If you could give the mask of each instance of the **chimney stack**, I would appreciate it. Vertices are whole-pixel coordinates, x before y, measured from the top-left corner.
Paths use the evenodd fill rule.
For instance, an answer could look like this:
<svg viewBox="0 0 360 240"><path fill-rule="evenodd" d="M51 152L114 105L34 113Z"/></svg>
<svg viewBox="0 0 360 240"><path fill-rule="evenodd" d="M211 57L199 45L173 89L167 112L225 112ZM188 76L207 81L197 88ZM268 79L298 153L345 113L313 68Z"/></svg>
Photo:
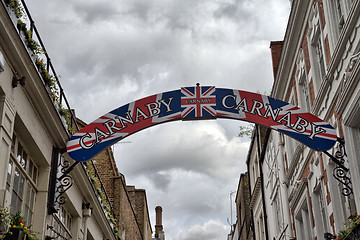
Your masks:
<svg viewBox="0 0 360 240"><path fill-rule="evenodd" d="M278 66L280 62L281 53L283 45L283 41L271 41L270 46L272 59L273 69L274 81L276 78Z"/></svg>
<svg viewBox="0 0 360 240"><path fill-rule="evenodd" d="M156 217L155 234L155 238L161 239L161 236L162 238L164 233L163 233L162 216L162 208L161 206L157 206L155 209L156 213Z"/></svg>

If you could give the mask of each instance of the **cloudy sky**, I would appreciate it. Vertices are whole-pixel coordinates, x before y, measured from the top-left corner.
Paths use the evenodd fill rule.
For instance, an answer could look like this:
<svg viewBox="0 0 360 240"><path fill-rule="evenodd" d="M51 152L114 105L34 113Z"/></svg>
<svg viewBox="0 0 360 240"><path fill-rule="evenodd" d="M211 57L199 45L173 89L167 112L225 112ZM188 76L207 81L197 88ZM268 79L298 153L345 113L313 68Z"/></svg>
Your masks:
<svg viewBox="0 0 360 240"><path fill-rule="evenodd" d="M126 0L119 1L107 0L26 0L41 36L61 81L70 104L79 118L89 123L111 110L140 98L186 86L193 86L197 83L219 87L269 93L273 80L269 45L271 40L283 40L290 7L289 0ZM229 120L209 120L188 122L173 122L150 128L127 138L113 147L119 171L126 176L127 184L146 189L152 225L155 225L154 208L158 205L163 206L163 224L167 240L224 240L230 230L227 220L230 216L230 193L236 190L240 174L246 171L245 160L249 145L249 138L237 138L240 125L248 125L242 122Z"/></svg>

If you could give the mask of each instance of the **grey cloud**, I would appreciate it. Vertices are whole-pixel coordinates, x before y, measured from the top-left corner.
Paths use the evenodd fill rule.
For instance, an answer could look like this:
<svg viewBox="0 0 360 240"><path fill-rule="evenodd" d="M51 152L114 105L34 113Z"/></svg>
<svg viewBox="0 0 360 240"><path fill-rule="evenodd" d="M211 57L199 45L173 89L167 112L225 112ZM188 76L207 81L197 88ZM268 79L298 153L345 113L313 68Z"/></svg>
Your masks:
<svg viewBox="0 0 360 240"><path fill-rule="evenodd" d="M192 227L186 231L180 234L179 235L179 240L197 240L202 239L211 240L222 239L226 237L227 230L225 226L221 223L218 221L210 221L200 225L196 225Z"/></svg>
<svg viewBox="0 0 360 240"><path fill-rule="evenodd" d="M270 40L282 40L289 9L289 0L224 0L214 1L192 0L130 0L118 1L76 0L50 1L26 0L58 74L62 76L61 81L70 104L76 110L78 117L87 122L91 122L108 111L145 96L193 85L198 82L202 85L213 85L220 87L264 92L269 90L273 82L269 44ZM130 144L118 144L114 146L118 169L126 175L127 183L146 189L153 223L154 214L151 210L157 205L163 205L164 228L167 240L183 240L204 239L215 240L224 239L229 229L225 220L229 215L229 192L236 190L239 174L247 170L244 161L247 154L249 140L236 138L239 124L247 124L238 121L219 120L198 122L174 122L147 129L125 139Z"/></svg>
<svg viewBox="0 0 360 240"><path fill-rule="evenodd" d="M84 22L87 26L92 24L95 22L100 22L100 24L104 21L109 21L114 20L116 15L120 13L117 10L116 5L114 1L103 1L99 2L99 1L95 2L87 1L86 3L82 2L77 2L74 4L74 8L75 12L76 12L84 17Z"/></svg>
<svg viewBox="0 0 360 240"><path fill-rule="evenodd" d="M154 129L149 134L148 130L130 138L134 139L133 143L127 145L115 146L118 152L133 152L132 157L135 161L121 163L119 157L119 164L131 170L131 174L140 174L152 171L156 172L176 168L187 170L191 170L208 175L215 176L222 174L221 170L228 171L232 166L234 161L240 162L231 156L238 155L246 151L247 144L242 148L239 146L240 142L238 139L227 139L224 130L218 126L215 121L203 123L193 123L195 124L181 122L165 124ZM142 146L142 151L135 150L140 143ZM143 163L151 161L151 167ZM223 168L219 169L218 164L222 164Z"/></svg>
<svg viewBox="0 0 360 240"><path fill-rule="evenodd" d="M155 173L151 173L149 174L149 178L153 183L155 188L156 188L160 189L164 191L168 190L168 188L170 184L171 179L171 175L168 173L157 172Z"/></svg>

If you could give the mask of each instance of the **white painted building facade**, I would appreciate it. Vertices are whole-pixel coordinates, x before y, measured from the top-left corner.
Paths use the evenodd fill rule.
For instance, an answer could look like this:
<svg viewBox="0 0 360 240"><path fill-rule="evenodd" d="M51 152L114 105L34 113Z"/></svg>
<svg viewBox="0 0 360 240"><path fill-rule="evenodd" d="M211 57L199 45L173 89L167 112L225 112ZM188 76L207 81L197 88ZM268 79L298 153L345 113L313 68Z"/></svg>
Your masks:
<svg viewBox="0 0 360 240"><path fill-rule="evenodd" d="M346 223L360 214L360 171L360 101L360 0L295 0L290 2L291 10L284 40L271 43L274 73L274 81L271 96L297 106L306 111L310 112L334 126L338 135L345 143L346 156L332 160L329 155L337 157L337 151L345 153L339 142L327 153L315 151L281 133L272 130L268 136L261 131L255 131L248 157L248 169L251 199L250 204L252 211L252 229L257 240L289 239L324 239L324 234L328 233L328 236L338 236ZM349 169L342 176L341 169ZM348 176L352 184L340 182L347 181ZM336 160L344 161L340 167ZM259 132L260 140L256 141ZM263 198L266 204L261 204Z"/></svg>
<svg viewBox="0 0 360 240"><path fill-rule="evenodd" d="M19 19L8 5L12 2L1 0L0 5L0 207L9 207L12 213L20 212L26 223L34 232L39 232L38 239L118 239L103 203L99 199L84 166L78 164L70 174L74 182L71 188L63 195L67 200L65 204L61 205L56 213L49 212L49 192L53 191L50 184L51 170L52 161L63 159L64 154L60 153L65 147L70 134L68 130L69 124L64 117L64 113L58 103L62 100L59 95L55 98L52 94L60 94L60 91L53 90L43 78L40 67L36 63L36 56L40 57L46 61L45 53L36 54L29 46L30 39L26 39L18 24ZM49 68L47 73L54 74ZM45 68L50 65L46 62ZM35 33L31 36L35 39Z"/></svg>
<svg viewBox="0 0 360 240"><path fill-rule="evenodd" d="M360 94L360 60L360 1L345 0L341 1L329 0L312 1L308 0L298 0L292 1L291 11L285 37L281 47L281 54L278 62L274 61L275 79L271 96L296 105L328 122L336 128L338 137L344 138L347 157L343 165L350 171L347 176L351 177L353 195L344 196L343 191L350 190L334 177L337 165L326 153L313 151L302 144L278 132L272 131L266 146L266 152L263 167L264 177L269 239L324 239L324 233L336 235L343 229L346 222L360 213L360 177L359 155L360 127L360 110L359 106ZM333 157L340 148L338 144L328 151Z"/></svg>

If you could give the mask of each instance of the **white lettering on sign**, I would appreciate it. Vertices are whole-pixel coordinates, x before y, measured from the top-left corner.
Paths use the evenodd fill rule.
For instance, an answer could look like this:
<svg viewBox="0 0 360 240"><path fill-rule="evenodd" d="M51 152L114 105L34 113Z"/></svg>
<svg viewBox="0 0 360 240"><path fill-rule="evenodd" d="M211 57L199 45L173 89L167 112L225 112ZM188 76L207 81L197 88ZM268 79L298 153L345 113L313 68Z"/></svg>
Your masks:
<svg viewBox="0 0 360 240"><path fill-rule="evenodd" d="M267 119L270 117L274 121L294 130L299 133L305 133L310 123L310 130L307 137L313 140L316 135L326 132L325 128L320 127L309 121L299 116L295 116L298 118L294 124L291 124L293 116L291 111L286 112L284 115L279 115L282 110L282 108L273 109L270 104L265 104L265 105L261 102L256 100L252 100L249 104L245 97L239 99L234 95L225 95L221 101L223 106L227 109L233 109L247 113L256 115ZM235 103L227 105L228 99L232 99ZM250 111L247 109L251 109ZM264 112L264 114L261 113Z"/></svg>
<svg viewBox="0 0 360 240"><path fill-rule="evenodd" d="M80 146L84 149L90 149L105 139L124 129L129 125L133 125L143 120L159 115L161 112L161 105L166 106L166 112L172 112L171 105L173 98L172 96L166 100L162 99L155 102L147 103L142 111L138 106L135 110L134 117L130 110L125 112L123 116L118 115L113 118L115 119L110 119L102 124L106 128L102 130L98 128L94 128L94 137L89 133L84 134L79 141Z"/></svg>

